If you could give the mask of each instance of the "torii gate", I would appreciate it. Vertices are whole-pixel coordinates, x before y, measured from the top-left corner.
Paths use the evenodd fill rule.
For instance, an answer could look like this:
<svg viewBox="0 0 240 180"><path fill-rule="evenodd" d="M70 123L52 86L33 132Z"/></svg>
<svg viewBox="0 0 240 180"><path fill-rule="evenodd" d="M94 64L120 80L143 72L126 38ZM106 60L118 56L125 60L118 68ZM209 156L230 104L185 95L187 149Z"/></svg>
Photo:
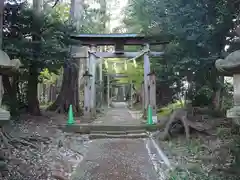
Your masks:
<svg viewBox="0 0 240 180"><path fill-rule="evenodd" d="M152 45L158 45L165 44L169 43L157 40L150 40L150 38L141 35L135 34L80 34L76 35L71 35L71 39L79 40L82 46L89 46L88 56L86 59L85 71L86 71L85 75L91 77L85 84L84 93L84 116L93 118L96 114L96 91L95 82L96 64L98 63L103 64L97 59L112 58L127 58L130 60L134 60L144 55L144 78L143 105L144 115L146 115L148 106L151 105L153 112L153 116L156 116L156 81L155 76L149 77L152 73L150 66L149 56L156 57L163 55L163 52L151 52L149 48L151 44ZM138 52L124 52L124 45L138 45L143 47L142 51ZM97 51L97 46L115 46L115 52L101 52ZM76 58L81 58L83 53L77 53L73 56ZM102 72L100 72L100 81L102 81ZM108 95L109 93L109 83L108 85Z"/></svg>

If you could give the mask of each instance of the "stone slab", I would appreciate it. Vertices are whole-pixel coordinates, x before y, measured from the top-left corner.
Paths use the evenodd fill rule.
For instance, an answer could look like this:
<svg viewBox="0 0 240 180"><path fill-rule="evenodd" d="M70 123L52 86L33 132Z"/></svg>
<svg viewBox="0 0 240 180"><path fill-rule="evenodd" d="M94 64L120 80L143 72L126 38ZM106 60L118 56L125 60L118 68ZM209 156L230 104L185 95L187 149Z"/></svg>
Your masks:
<svg viewBox="0 0 240 180"><path fill-rule="evenodd" d="M3 120L0 120L0 127L10 122L9 121L8 119L7 119Z"/></svg>
<svg viewBox="0 0 240 180"><path fill-rule="evenodd" d="M78 124L76 125L64 125L60 127L63 131L68 132L72 132L84 134L88 134L93 131L100 131L104 132L113 131L134 131L139 130L152 131L156 131L162 128L164 126L162 125L102 125L84 124Z"/></svg>
<svg viewBox="0 0 240 180"><path fill-rule="evenodd" d="M99 134L91 134L89 135L89 139L110 139L117 138L124 139L126 138L131 139L142 138L146 138L149 136L145 133L139 134L114 134L116 135L112 134L101 134L97 133Z"/></svg>
<svg viewBox="0 0 240 180"><path fill-rule="evenodd" d="M145 123L142 123L142 119L139 119L138 116L134 115L133 111L130 112L128 108L127 107L127 103L123 102L113 102L114 108L110 108L106 111L105 115L98 118L94 121L90 123L80 123L72 125L62 125L61 127L64 131L71 132L86 134L97 131L105 132L106 133L116 131L120 132L123 131L155 131L163 127L161 126L163 125L149 125ZM139 112L134 113L139 115Z"/></svg>
<svg viewBox="0 0 240 180"><path fill-rule="evenodd" d="M8 123L10 119L10 113L7 111L1 108L0 109L0 127Z"/></svg>
<svg viewBox="0 0 240 180"><path fill-rule="evenodd" d="M136 130L122 131L108 131L104 133L109 134L116 135L127 134L135 134L146 133L146 131L144 130L139 129L141 130ZM91 131L92 134L101 134L104 132L100 131Z"/></svg>

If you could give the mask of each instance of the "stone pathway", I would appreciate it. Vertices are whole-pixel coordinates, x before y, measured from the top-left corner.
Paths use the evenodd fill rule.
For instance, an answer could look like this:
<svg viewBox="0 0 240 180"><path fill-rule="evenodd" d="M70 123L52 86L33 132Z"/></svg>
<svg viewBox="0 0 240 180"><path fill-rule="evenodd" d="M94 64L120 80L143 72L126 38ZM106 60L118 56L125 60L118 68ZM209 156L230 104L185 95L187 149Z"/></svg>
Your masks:
<svg viewBox="0 0 240 180"><path fill-rule="evenodd" d="M99 140L95 141L90 145L88 154L84 159L76 171L77 172L73 178L73 180L157 180L157 175L149 158L148 153L143 140L118 139L112 140L108 140Z"/></svg>
<svg viewBox="0 0 240 180"><path fill-rule="evenodd" d="M91 124L98 124L111 125L115 125L119 124L124 125L139 125L141 124L141 120L140 116L136 116L141 113L135 113L131 111L127 108L127 104L124 102L115 102L117 103L113 103L113 108L110 108L106 113L104 116L100 117Z"/></svg>
<svg viewBox="0 0 240 180"><path fill-rule="evenodd" d="M163 170L160 164L158 167L159 162L161 164L164 162L158 157L155 163L153 159L157 156L157 151L155 147L155 150L151 144L150 146L150 139L98 139L92 141L89 145L88 151L81 163L80 163L71 179L74 180L155 180L162 179L159 174L162 174ZM134 119L129 112L125 103L118 103L114 104L115 108L110 109L106 114L106 116L100 118L93 123L99 123L109 125L139 125L141 122L141 120Z"/></svg>

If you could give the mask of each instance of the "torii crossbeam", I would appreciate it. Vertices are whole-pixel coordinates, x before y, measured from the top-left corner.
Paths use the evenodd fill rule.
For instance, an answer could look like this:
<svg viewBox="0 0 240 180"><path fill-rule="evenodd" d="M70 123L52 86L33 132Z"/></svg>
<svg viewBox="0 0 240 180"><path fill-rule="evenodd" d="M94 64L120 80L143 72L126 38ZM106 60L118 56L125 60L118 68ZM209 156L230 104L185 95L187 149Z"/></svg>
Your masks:
<svg viewBox="0 0 240 180"><path fill-rule="evenodd" d="M143 105L144 115L146 115L147 109L150 104L153 110L153 116L156 116L156 79L153 75L150 79L151 72L150 65L149 56L157 57L163 55L163 52L151 52L149 48L150 45L157 45L166 44L169 42L155 39L141 35L137 34L76 34L71 36L71 38L79 41L82 46L89 46L89 53L87 58L86 67L85 71L88 71L91 76L85 84L84 95L84 115L94 117L96 114L96 96L95 81L96 65L98 58L131 58L130 60L134 59L134 60L142 56L144 57L144 76L143 101ZM124 52L124 45L135 45L143 46L142 51L138 52ZM115 46L115 52L96 52L97 46ZM108 80L108 107L110 104L109 89L109 77ZM77 53L72 56L76 58L81 58L81 53ZM99 78L102 79L102 77Z"/></svg>

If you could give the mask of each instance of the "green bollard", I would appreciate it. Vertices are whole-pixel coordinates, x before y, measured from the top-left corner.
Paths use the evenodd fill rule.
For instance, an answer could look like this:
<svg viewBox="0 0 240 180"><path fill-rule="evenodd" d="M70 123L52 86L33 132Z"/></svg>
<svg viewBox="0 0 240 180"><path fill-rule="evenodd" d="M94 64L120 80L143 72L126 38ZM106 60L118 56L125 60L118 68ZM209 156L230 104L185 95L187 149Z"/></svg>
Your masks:
<svg viewBox="0 0 240 180"><path fill-rule="evenodd" d="M73 114L72 105L70 105L69 108L68 114L68 118L67 123L68 125L75 124L75 122Z"/></svg>
<svg viewBox="0 0 240 180"><path fill-rule="evenodd" d="M148 106L148 110L147 123L148 125L152 125L153 124L152 113L152 109L150 105Z"/></svg>

